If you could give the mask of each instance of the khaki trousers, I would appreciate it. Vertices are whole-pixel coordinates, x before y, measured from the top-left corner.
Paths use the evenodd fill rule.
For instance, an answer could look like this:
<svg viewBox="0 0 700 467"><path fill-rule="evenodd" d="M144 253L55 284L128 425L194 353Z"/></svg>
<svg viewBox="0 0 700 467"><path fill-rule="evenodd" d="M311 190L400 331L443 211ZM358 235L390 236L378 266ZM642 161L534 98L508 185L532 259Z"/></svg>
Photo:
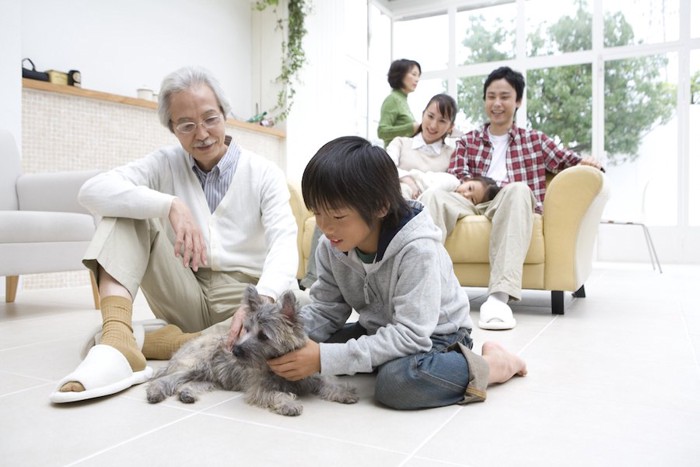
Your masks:
<svg viewBox="0 0 700 467"><path fill-rule="evenodd" d="M174 255L174 248L158 219L141 220L121 218L103 218L98 226L94 237L83 259L83 263L97 276L98 264L128 290L133 298L140 288L155 316L179 327L185 332L195 332L204 330L218 323L223 323L215 328L225 333L226 324L241 304L247 284L256 284L258 279L239 272L213 271L207 268L200 268L196 273L182 264L182 260Z"/></svg>
<svg viewBox="0 0 700 467"><path fill-rule="evenodd" d="M492 201L475 205L458 193L441 190L427 190L420 199L443 234L443 241L454 229L458 220L469 215L484 215L493 223L489 241L489 252L490 272L488 293L500 292L507 293L512 299L520 300L522 296L522 274L523 264L531 241L534 218L533 214L536 203L534 195L526 183L516 182L504 186ZM470 246L465 244L466 249Z"/></svg>

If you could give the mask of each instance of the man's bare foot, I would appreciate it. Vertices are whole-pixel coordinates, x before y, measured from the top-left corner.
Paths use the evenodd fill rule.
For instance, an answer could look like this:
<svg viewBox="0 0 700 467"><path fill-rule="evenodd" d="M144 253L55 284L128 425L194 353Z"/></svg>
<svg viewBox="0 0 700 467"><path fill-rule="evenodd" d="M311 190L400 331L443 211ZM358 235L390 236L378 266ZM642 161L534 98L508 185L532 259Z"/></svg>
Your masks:
<svg viewBox="0 0 700 467"><path fill-rule="evenodd" d="M502 383L507 381L516 375L523 376L527 375L527 370L525 361L515 354L508 351L498 343L494 342L485 342L482 347L482 355L489 365L489 384Z"/></svg>
<svg viewBox="0 0 700 467"><path fill-rule="evenodd" d="M81 383L72 381L64 384L59 390L61 392L79 392L86 391L84 387Z"/></svg>

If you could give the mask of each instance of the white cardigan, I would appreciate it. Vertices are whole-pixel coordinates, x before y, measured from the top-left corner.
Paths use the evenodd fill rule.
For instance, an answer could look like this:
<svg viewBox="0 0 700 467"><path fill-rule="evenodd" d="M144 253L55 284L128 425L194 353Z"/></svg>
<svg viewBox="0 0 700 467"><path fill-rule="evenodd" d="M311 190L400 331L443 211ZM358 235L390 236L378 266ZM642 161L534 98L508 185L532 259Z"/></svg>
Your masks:
<svg viewBox="0 0 700 467"><path fill-rule="evenodd" d="M182 199L189 207L202 231L207 247L208 268L219 271L237 271L259 278L257 288L260 294L278 298L285 290L297 288L296 275L298 265L297 242L297 226L289 203L290 197L283 171L271 162L251 152L241 149L240 156L230 187L215 211L210 213L201 185L189 164L188 155L180 145L162 148L141 159L101 174L87 181L80 191L79 202L95 215L106 217L121 217L137 219L161 218L170 239L174 244L175 237L167 216L174 197Z"/></svg>

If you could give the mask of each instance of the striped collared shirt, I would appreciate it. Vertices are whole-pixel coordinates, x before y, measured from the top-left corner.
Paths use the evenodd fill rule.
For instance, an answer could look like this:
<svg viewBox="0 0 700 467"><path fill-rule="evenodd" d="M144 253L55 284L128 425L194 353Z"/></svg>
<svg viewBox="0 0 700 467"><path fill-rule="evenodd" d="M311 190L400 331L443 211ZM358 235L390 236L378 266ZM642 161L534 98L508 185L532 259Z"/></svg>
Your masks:
<svg viewBox="0 0 700 467"><path fill-rule="evenodd" d="M541 213L546 187L545 172L557 173L565 168L576 165L581 161L581 156L571 150L560 147L550 138L539 131L523 129L513 125L509 131L509 139L506 157L506 166L508 178L503 184L510 182L525 182L532 190L538 202L535 210ZM486 175L492 161L493 145L489 138L486 124L483 128L468 132L457 141L455 150L452 155L448 171L462 181L475 176Z"/></svg>
<svg viewBox="0 0 700 467"><path fill-rule="evenodd" d="M191 154L190 157L190 163L193 171L199 180L205 195L211 213L213 213L218 205L225 195L230 185L238 163L240 153L240 149L236 144L232 142L231 137L227 135L224 142L228 145L228 150L214 168L210 172L205 172L199 168Z"/></svg>

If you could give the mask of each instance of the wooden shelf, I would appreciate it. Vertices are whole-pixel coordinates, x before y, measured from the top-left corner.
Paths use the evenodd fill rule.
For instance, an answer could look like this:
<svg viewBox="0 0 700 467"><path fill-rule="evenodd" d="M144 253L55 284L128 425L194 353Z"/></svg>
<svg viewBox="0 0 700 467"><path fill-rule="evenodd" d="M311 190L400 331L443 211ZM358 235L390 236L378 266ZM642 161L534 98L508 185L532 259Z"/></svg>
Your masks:
<svg viewBox="0 0 700 467"><path fill-rule="evenodd" d="M134 106L151 109L155 111L157 108L157 103L152 101L131 97L124 96L76 87L23 78L22 80L23 88L68 95ZM285 138L287 134L283 131L273 127L264 127L259 125L228 118L227 124L247 130L276 136L280 138Z"/></svg>

